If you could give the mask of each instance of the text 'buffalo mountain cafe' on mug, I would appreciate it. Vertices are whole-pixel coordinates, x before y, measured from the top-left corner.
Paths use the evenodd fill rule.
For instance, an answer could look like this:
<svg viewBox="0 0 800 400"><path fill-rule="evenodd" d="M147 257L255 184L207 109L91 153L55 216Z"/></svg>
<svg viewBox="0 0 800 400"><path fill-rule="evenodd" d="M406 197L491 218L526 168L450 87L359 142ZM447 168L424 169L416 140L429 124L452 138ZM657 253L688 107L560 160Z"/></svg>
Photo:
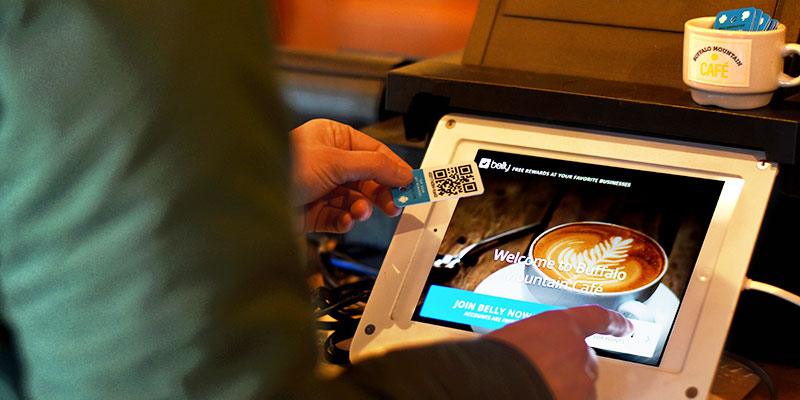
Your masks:
<svg viewBox="0 0 800 400"><path fill-rule="evenodd" d="M768 31L735 31L712 29L716 17L702 17L689 20L685 24L683 48L683 82L690 87L692 99L702 105L713 105L730 109L751 109L768 105L775 90L780 87L790 87L800 85L800 77L794 78L783 73L783 57L793 54L800 54L800 45L792 43L785 43L786 27L780 23L776 29Z"/></svg>

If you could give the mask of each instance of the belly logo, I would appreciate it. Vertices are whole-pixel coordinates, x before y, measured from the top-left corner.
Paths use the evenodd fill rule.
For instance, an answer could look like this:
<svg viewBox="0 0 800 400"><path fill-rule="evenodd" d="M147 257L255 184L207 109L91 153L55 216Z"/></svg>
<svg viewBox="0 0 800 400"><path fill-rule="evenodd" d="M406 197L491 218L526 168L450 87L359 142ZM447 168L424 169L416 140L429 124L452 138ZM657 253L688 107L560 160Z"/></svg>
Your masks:
<svg viewBox="0 0 800 400"><path fill-rule="evenodd" d="M478 166L479 168L484 169L488 169L492 160L488 158L482 158L479 163Z"/></svg>

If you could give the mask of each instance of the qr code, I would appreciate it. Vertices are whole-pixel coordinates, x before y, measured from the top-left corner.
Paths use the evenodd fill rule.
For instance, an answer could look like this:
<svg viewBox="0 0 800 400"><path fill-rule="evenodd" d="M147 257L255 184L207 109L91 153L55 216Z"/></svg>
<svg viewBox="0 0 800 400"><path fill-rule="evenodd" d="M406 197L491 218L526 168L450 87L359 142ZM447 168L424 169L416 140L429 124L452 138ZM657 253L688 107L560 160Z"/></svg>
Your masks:
<svg viewBox="0 0 800 400"><path fill-rule="evenodd" d="M431 182L431 186L433 190L432 197L456 196L460 194L474 192L478 191L475 174L471 165L462 165L433 170L430 174Z"/></svg>

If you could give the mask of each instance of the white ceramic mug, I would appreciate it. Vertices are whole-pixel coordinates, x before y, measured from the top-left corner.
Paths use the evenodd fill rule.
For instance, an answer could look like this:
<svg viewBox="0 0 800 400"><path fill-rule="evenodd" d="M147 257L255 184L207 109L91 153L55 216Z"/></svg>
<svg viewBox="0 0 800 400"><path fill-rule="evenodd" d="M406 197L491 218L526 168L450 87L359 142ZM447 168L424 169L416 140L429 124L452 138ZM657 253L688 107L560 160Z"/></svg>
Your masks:
<svg viewBox="0 0 800 400"><path fill-rule="evenodd" d="M772 31L731 31L712 29L715 17L702 17L689 20L685 24L683 48L683 82L691 88L692 100L703 105L715 105L730 109L750 109L764 106L769 103L774 91L779 87L790 87L800 85L800 77L793 78L783 73L783 57L793 54L800 54L800 45L793 43L785 43L786 27L782 24Z"/></svg>

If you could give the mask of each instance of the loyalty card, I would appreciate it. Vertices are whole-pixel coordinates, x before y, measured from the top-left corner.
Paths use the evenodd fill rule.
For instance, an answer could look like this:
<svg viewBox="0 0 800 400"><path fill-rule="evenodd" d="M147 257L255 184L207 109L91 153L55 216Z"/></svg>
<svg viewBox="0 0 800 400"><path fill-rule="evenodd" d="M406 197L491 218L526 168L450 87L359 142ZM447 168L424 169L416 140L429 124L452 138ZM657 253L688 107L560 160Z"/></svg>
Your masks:
<svg viewBox="0 0 800 400"><path fill-rule="evenodd" d="M756 7L747 7L738 9L723 11L717 14L713 27L716 29L725 30L752 30L754 19L755 21Z"/></svg>
<svg viewBox="0 0 800 400"><path fill-rule="evenodd" d="M477 166L475 162L465 162L450 165L428 168L416 169L412 170L413 180L409 186L398 188L393 188L391 191L394 203L399 207L441 200L479 195L485 191Z"/></svg>

